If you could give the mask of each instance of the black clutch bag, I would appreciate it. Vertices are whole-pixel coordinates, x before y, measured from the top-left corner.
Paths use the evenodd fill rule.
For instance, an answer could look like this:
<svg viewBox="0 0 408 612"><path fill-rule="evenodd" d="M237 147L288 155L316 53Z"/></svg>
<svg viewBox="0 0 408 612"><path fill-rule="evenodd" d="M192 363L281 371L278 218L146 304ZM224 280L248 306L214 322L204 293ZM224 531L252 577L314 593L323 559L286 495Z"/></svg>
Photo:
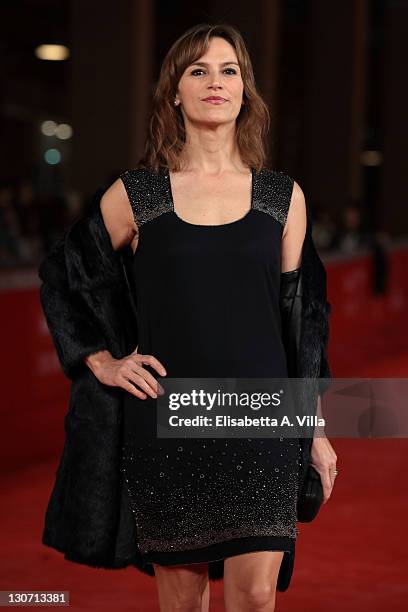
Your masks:
<svg viewBox="0 0 408 612"><path fill-rule="evenodd" d="M320 476L316 469L311 465L309 465L306 474L297 502L297 520L300 522L310 522L315 518L323 502L323 489Z"/></svg>

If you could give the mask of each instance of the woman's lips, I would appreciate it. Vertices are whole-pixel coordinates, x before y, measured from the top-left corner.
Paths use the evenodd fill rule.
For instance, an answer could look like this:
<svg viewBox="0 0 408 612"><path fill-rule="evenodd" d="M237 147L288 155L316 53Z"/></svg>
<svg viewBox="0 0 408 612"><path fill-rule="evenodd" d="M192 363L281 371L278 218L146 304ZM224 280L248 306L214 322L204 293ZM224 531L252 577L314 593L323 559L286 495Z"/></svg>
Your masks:
<svg viewBox="0 0 408 612"><path fill-rule="evenodd" d="M208 103L217 105L225 103L227 101L224 99L204 99L203 101Z"/></svg>

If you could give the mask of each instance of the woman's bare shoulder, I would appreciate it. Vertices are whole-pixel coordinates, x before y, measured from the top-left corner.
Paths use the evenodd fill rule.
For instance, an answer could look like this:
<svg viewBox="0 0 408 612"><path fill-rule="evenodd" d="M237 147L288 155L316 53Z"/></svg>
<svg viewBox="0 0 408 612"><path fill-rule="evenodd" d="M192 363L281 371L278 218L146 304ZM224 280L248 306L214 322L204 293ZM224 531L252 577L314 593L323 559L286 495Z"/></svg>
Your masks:
<svg viewBox="0 0 408 612"><path fill-rule="evenodd" d="M133 210L129 201L128 195L122 180L118 178L110 186L102 196L100 204L101 211L106 228L110 236L112 245L115 250L121 249L131 243L138 233L138 230Z"/></svg>

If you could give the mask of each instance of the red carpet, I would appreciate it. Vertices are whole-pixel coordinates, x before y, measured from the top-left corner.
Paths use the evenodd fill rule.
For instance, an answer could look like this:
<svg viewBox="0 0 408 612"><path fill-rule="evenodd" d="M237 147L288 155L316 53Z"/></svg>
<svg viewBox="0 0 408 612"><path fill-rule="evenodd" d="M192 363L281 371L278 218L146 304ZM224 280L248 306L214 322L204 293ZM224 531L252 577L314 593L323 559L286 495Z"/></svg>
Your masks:
<svg viewBox="0 0 408 612"><path fill-rule="evenodd" d="M358 612L401 611L406 609L408 554L404 541L406 537L405 526L408 498L405 476L408 448L407 440L337 440L332 442L338 456L340 472L332 498L323 507L314 524L300 524L295 571L288 592L277 594L276 611L293 611L334 612L346 609ZM2 487L1 519L2 531L0 590L70 590L71 610L107 610L151 612L158 610L154 580L132 568L121 570L99 570L66 561L61 554L42 545L40 541L44 511L56 466L55 462L41 464L9 475ZM210 609L215 612L223 611L222 583L212 584Z"/></svg>
<svg viewBox="0 0 408 612"><path fill-rule="evenodd" d="M148 612L158 611L155 581L132 567L124 570L99 570L66 561L63 555L42 545L41 538L45 511L62 447L63 417L66 411L67 381L64 388L58 364L54 362L55 384L45 376L55 355L43 328L32 324L29 313L15 320L26 322L20 344L11 341L18 336L12 325L7 346L16 347L14 355L11 349L1 368L5 375L3 402L3 439L0 447L3 478L0 503L1 531L0 590L70 590L71 608L76 611L106 610ZM406 439L337 439L330 440L338 456L339 475L331 498L312 524L300 524L294 574L288 591L277 595L276 611L281 612L334 612L346 609L350 612L398 612L407 609L408 591L408 558L405 523L408 509L408 490L406 482L408 443ZM343 367L336 359L331 360L337 376L408 377L408 353L397 352L401 344L393 345L390 335L390 346L381 345L382 361L374 360L379 350L355 351L349 348ZM43 335L50 359L37 360L36 369L32 366L37 345L29 340L31 334ZM223 611L223 585L211 583L211 612ZM332 336L332 347L341 347L341 333ZM22 370L25 374L23 385L19 377Z"/></svg>
<svg viewBox="0 0 408 612"><path fill-rule="evenodd" d="M332 443L338 456L339 475L332 497L322 509L317 519L312 524L300 524L295 570L288 592L277 594L276 610L284 612L303 610L317 612L348 610L357 612L405 611L408 594L407 574L408 564L405 523L408 506L408 490L406 484L406 469L408 453L408 442L404 439L387 439L359 440L334 439ZM2 529L1 590L35 589L70 590L71 608L75 610L107 610L152 612L158 610L154 579L142 574L133 567L122 570L99 570L66 561L61 554L40 544L43 516L57 463L56 459L8 474L2 485L1 521ZM377 375L386 376L388 367L402 377L408 370L408 354L405 359L395 357L379 365ZM211 611L223 611L222 583L211 584ZM376 375L372 368L362 375Z"/></svg>

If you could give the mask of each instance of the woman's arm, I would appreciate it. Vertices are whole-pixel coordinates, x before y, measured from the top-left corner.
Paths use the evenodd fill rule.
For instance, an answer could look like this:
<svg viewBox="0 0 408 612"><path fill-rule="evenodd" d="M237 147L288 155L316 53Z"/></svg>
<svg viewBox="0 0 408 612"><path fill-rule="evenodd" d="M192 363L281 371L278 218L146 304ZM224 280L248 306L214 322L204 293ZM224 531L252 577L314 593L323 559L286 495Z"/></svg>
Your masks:
<svg viewBox="0 0 408 612"><path fill-rule="evenodd" d="M294 181L292 196L285 225L282 236L282 242L281 255L282 259L281 268L281 272L291 271L298 268L301 264L301 256L303 244L306 232L307 219L305 198L302 190L298 183Z"/></svg>
<svg viewBox="0 0 408 612"><path fill-rule="evenodd" d="M138 231L134 216L123 181L119 178L106 190L101 199L100 206L102 216L114 250L118 250L132 243L132 249L134 253L137 246ZM107 349L85 356L85 363L97 377L104 364L112 360L112 356Z"/></svg>
<svg viewBox="0 0 408 612"><path fill-rule="evenodd" d="M298 377L298 356L300 341L302 306L301 256L303 243L306 232L306 209L304 195L299 185L294 181L291 200L285 226L282 234L281 255L280 300L280 309L282 333L282 339L286 353L288 376L292 378Z"/></svg>
<svg viewBox="0 0 408 612"><path fill-rule="evenodd" d="M301 278L302 250L307 228L307 214L304 195L299 185L295 181L292 198L282 239L282 247L281 304L285 304L287 316L287 332L289 340L289 347L293 354L289 361L293 363L300 337L302 288L295 282ZM336 466L337 456L330 442L325 434L324 427L316 427L314 433L310 454L310 462L320 475L323 488L324 504L330 498L334 483L334 470ZM321 356L321 374L326 375L330 374L327 358L325 342ZM321 401L321 396L318 394L316 415L322 418ZM325 307L328 315L331 306L327 303ZM297 366L292 365L295 372ZM287 307L290 301L290 309Z"/></svg>
<svg viewBox="0 0 408 612"><path fill-rule="evenodd" d="M79 292L70 291L69 287L65 257L65 246L66 234L58 240L41 263L39 269L39 276L42 281L40 288L40 301L57 354L63 370L67 377L73 379L80 370L87 366L95 373L104 362L112 357L108 350L101 330L96 327L92 314ZM111 240L112 245L115 250L125 246L135 237L137 229L122 180L118 179L102 194L99 190L96 195L103 219Z"/></svg>
<svg viewBox="0 0 408 612"><path fill-rule="evenodd" d="M138 230L131 205L122 179L118 178L107 190L102 197L100 206L105 226L110 236L113 249L117 250L131 244L135 253L138 234Z"/></svg>
<svg viewBox="0 0 408 612"><path fill-rule="evenodd" d="M283 328L283 333L285 334L286 346L289 350L289 359L291 367L291 376L296 376L296 362L294 357L299 345L300 335L302 300L302 251L305 240L308 240L308 254L312 252L316 265L322 264L313 242L311 227L307 231L308 219L311 223L310 211L307 210L304 194L298 183L294 182L292 197L282 237L281 309ZM331 373L327 355L328 331L328 320L331 310L331 305L327 302L321 305L322 329L321 361L320 365L319 388L321 396L326 391L330 383Z"/></svg>

